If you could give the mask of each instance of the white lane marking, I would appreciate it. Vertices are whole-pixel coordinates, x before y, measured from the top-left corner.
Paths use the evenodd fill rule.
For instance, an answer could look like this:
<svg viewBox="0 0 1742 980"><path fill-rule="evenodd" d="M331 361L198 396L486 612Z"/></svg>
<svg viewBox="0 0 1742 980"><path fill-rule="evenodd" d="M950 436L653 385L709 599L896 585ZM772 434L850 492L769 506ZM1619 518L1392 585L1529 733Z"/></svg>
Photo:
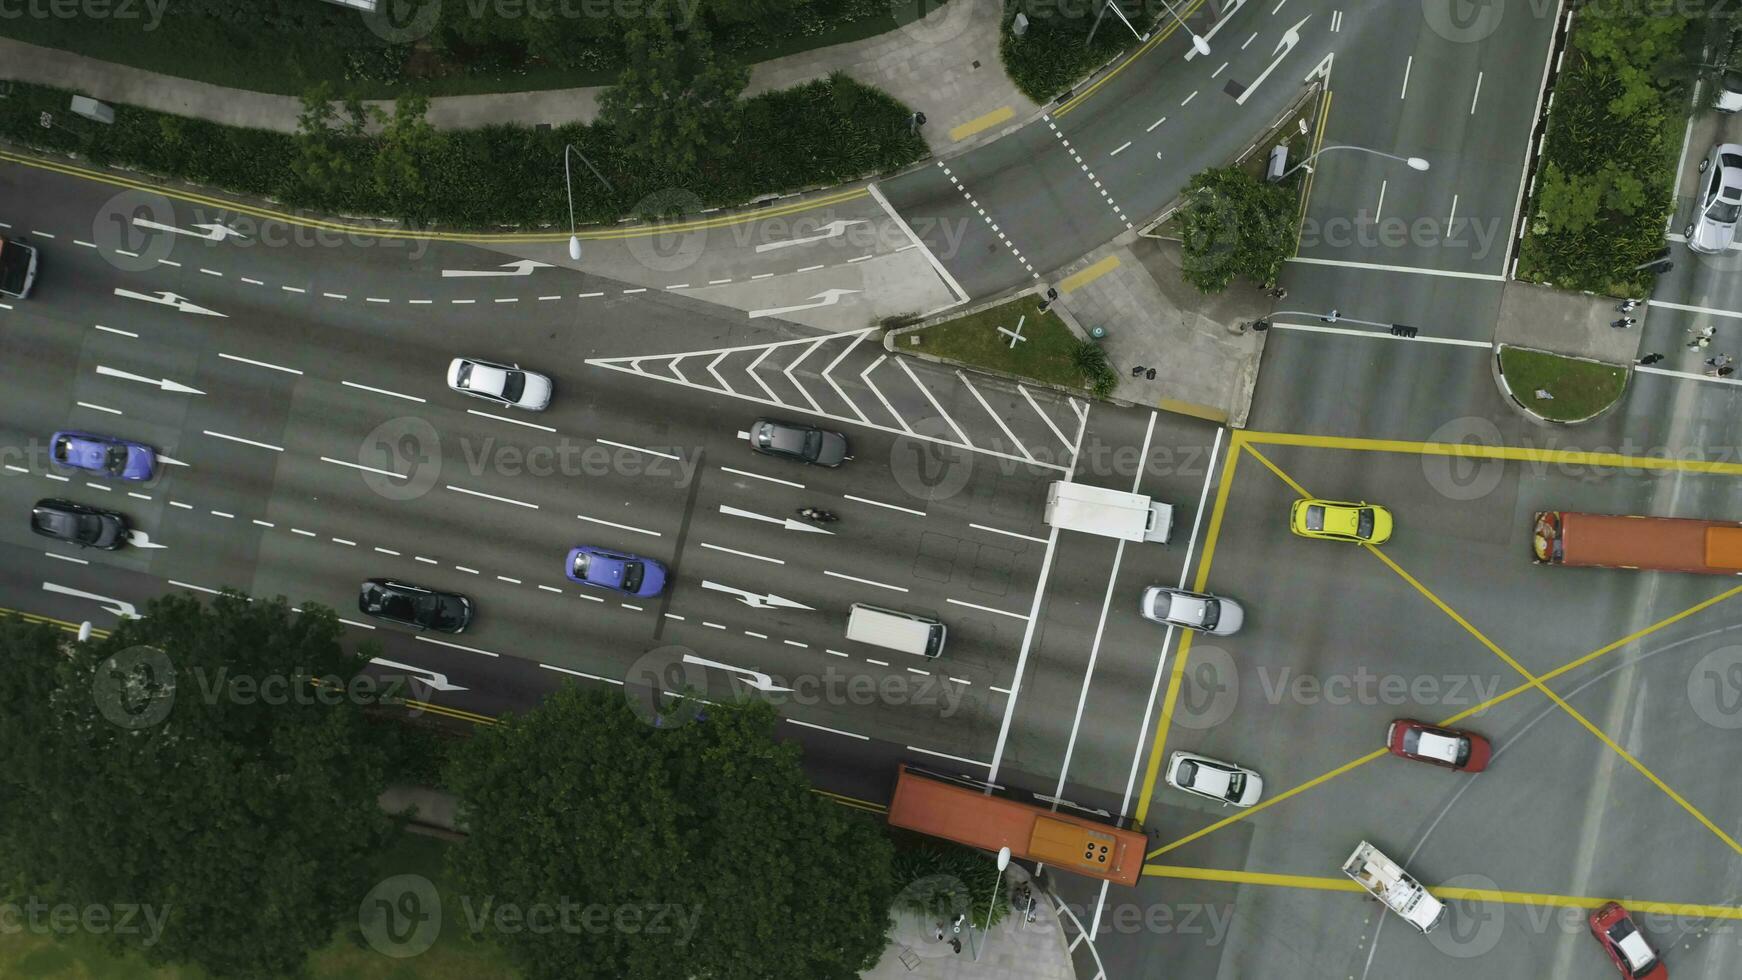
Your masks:
<svg viewBox="0 0 1742 980"><path fill-rule="evenodd" d="M98 247L93 243L81 240L75 239L73 244L80 246L94 249Z"/></svg>
<svg viewBox="0 0 1742 980"><path fill-rule="evenodd" d="M913 435L913 431L902 416L894 408L892 404L870 378L870 374L888 359L888 354L880 355L875 361L862 372L860 376L862 381L872 392L883 406L894 418L905 433Z"/></svg>
<svg viewBox="0 0 1742 980"><path fill-rule="evenodd" d="M1272 328L1277 329L1303 332L1333 334L1412 343L1425 343L1476 348L1490 351L1493 347L1492 342L1453 338L1419 336L1415 338L1400 338L1379 330L1368 330L1309 324L1298 324L1276 321L1272 321Z"/></svg>
<svg viewBox="0 0 1742 980"><path fill-rule="evenodd" d="M1376 271L1445 277L1450 278L1500 282L1505 281L1505 277L1497 274L1421 268L1344 260L1296 256L1285 260L1294 263L1331 266Z"/></svg>
<svg viewBox="0 0 1742 980"><path fill-rule="evenodd" d="M1110 152L1109 156L1116 156L1132 144L1129 140Z"/></svg>
<svg viewBox="0 0 1742 980"><path fill-rule="evenodd" d="M494 658L499 658L499 654L484 650L447 641L439 640L420 635L413 636L415 640L478 654Z"/></svg>
<svg viewBox="0 0 1742 980"><path fill-rule="evenodd" d="M496 578L501 581L511 584L517 584L515 585L523 584L522 580L501 575L497 575Z"/></svg>
<svg viewBox="0 0 1742 980"><path fill-rule="evenodd" d="M218 357L225 359L295 375L302 375L304 371L226 353L219 352Z"/></svg>
<svg viewBox="0 0 1742 980"><path fill-rule="evenodd" d="M214 516L226 519L234 519L234 514L213 509L209 512Z"/></svg>
<svg viewBox="0 0 1742 980"><path fill-rule="evenodd" d="M342 300L348 299L348 295L329 292L323 292L322 295L327 298Z"/></svg>
<svg viewBox="0 0 1742 980"><path fill-rule="evenodd" d="M744 635L751 637L765 640L769 638L767 634L748 630L743 630Z"/></svg>
<svg viewBox="0 0 1742 980"><path fill-rule="evenodd" d="M947 597L946 602L962 606L1026 621L1030 620L1030 616L1011 612Z"/></svg>
<svg viewBox="0 0 1742 980"><path fill-rule="evenodd" d="M372 630L377 629L377 626L370 624L344 618L345 617L336 617L342 622L352 626Z"/></svg>
<svg viewBox="0 0 1742 980"><path fill-rule="evenodd" d="M601 444L661 457L676 461L681 461L681 457L677 455L660 451L622 443L602 438L595 438L595 441Z"/></svg>
<svg viewBox="0 0 1742 980"><path fill-rule="evenodd" d="M759 555L703 542L700 547L712 550L718 551L765 562L781 565L785 564L784 560Z"/></svg>
<svg viewBox="0 0 1742 980"><path fill-rule="evenodd" d="M831 655L844 658L848 658L849 654L841 651L825 648L825 652Z"/></svg>
<svg viewBox="0 0 1742 980"><path fill-rule="evenodd" d="M392 299L384 298L366 297L366 303L377 303L384 304L391 303Z"/></svg>
<svg viewBox="0 0 1742 980"><path fill-rule="evenodd" d="M588 292L577 294L577 298L585 299L586 298L596 298L604 295L603 292Z"/></svg>
<svg viewBox="0 0 1742 980"><path fill-rule="evenodd" d="M401 555L401 552L377 546L372 549L379 553L397 557Z"/></svg>
<svg viewBox="0 0 1742 980"><path fill-rule="evenodd" d="M89 409L116 415L123 415L124 413L120 410L92 403L81 401L76 401L76 405Z"/></svg>
<svg viewBox="0 0 1742 980"><path fill-rule="evenodd" d="M541 590L558 594L562 594L562 590L559 588L541 584L537 586Z"/></svg>
<svg viewBox="0 0 1742 980"><path fill-rule="evenodd" d="M70 482L70 478L68 477L51 473L45 473L44 476L49 479L65 483Z"/></svg>
<svg viewBox="0 0 1742 980"><path fill-rule="evenodd" d="M597 596L591 595L584 592L577 593L579 598L589 601L603 604L605 600Z"/></svg>
<svg viewBox="0 0 1742 980"><path fill-rule="evenodd" d="M724 377L717 370L717 365L729 355L723 351L707 364L706 369L724 391L736 394Z"/></svg>
<svg viewBox="0 0 1742 980"><path fill-rule="evenodd" d="M177 501L169 501L170 506L175 507L180 509L191 510L193 509L192 505Z"/></svg>
<svg viewBox="0 0 1742 980"><path fill-rule="evenodd" d="M1470 107L1470 114L1473 115L1476 110L1481 88L1484 73L1479 70Z"/></svg>
<svg viewBox="0 0 1742 980"><path fill-rule="evenodd" d="M1031 407L1066 448L1070 447L1071 443L1048 415L1043 411L1025 386L1017 384L1018 390Z"/></svg>
<svg viewBox="0 0 1742 980"><path fill-rule="evenodd" d="M888 667L889 662L870 658L866 658L866 662L877 666Z"/></svg>
<svg viewBox="0 0 1742 980"><path fill-rule="evenodd" d="M44 552L46 557L83 565L88 565L91 563L87 560L51 552Z"/></svg>
<svg viewBox="0 0 1742 980"><path fill-rule="evenodd" d="M643 293L647 291L647 287L641 287L637 288L623 289L622 291L624 295L631 294Z"/></svg>
<svg viewBox="0 0 1742 980"><path fill-rule="evenodd" d="M253 519L252 523L256 525L271 529L276 527L276 524L258 519Z"/></svg>
<svg viewBox="0 0 1742 980"><path fill-rule="evenodd" d="M1019 533L976 523L969 523L971 528L1023 539L1037 543L1046 544L1049 539Z"/></svg>
<svg viewBox="0 0 1742 980"><path fill-rule="evenodd" d="M1406 97L1409 80L1413 65L1413 55L1409 55L1406 64L1406 68L1399 97L1401 101Z"/></svg>
<svg viewBox="0 0 1742 980"><path fill-rule="evenodd" d="M1192 101L1193 101L1198 93L1195 89L1191 94L1186 97L1180 104L1182 108L1187 105Z"/></svg>
<svg viewBox="0 0 1742 980"><path fill-rule="evenodd" d="M868 736L827 727L791 718L784 718L786 722L803 727L863 741L870 741Z"/></svg>
<svg viewBox="0 0 1742 980"><path fill-rule="evenodd" d="M918 668L909 667L905 669L910 673L914 673L921 676L931 676L931 672L919 669Z"/></svg>
<svg viewBox="0 0 1742 980"><path fill-rule="evenodd" d="M86 486L90 488L101 490L105 492L112 492L112 488L105 485L87 481Z"/></svg>
<svg viewBox="0 0 1742 980"><path fill-rule="evenodd" d="M769 345L752 362L745 370L748 375L752 377L767 395L769 400L776 404L782 404L768 384L757 374L757 367L775 350L775 345ZM676 369L675 360L672 365L674 372Z"/></svg>
<svg viewBox="0 0 1742 980"><path fill-rule="evenodd" d="M830 338L824 336L807 348L796 358L782 369L782 372L804 398L809 405L812 412L821 413L821 407L798 379L794 372L806 358Z"/></svg>
<svg viewBox="0 0 1742 980"><path fill-rule="evenodd" d="M349 381L341 381L341 385L419 403L425 403L427 399Z"/></svg>
<svg viewBox="0 0 1742 980"><path fill-rule="evenodd" d="M1151 132L1158 127L1167 121L1167 117L1163 116L1158 119L1146 128L1146 133Z"/></svg>
<svg viewBox="0 0 1742 980"><path fill-rule="evenodd" d="M414 556L414 560L424 563L435 565L440 564L437 560L421 556Z"/></svg>
<svg viewBox="0 0 1742 980"><path fill-rule="evenodd" d="M285 285L279 287L284 291L300 294L304 294L308 291L303 288Z"/></svg>
<svg viewBox="0 0 1742 980"><path fill-rule="evenodd" d="M908 363L908 358L897 358L896 362L933 407L956 434L962 445L971 449L975 448L962 429L948 413L930 390L919 379Z"/></svg>
<svg viewBox="0 0 1742 980"><path fill-rule="evenodd" d="M168 584L179 587L214 595L220 595L221 591L172 579L168 580Z"/></svg>
<svg viewBox="0 0 1742 980"><path fill-rule="evenodd" d="M613 684L621 686L623 682L619 680L592 674L581 671L556 666L544 663L539 663L541 668L565 674Z"/></svg>
<svg viewBox="0 0 1742 980"><path fill-rule="evenodd" d="M149 502L152 498L150 496L136 492L129 491L128 496L138 499L144 500Z"/></svg>
<svg viewBox="0 0 1742 980"><path fill-rule="evenodd" d="M804 484L763 475L726 466L718 467L724 472L801 489L807 488Z"/></svg>
<svg viewBox="0 0 1742 980"><path fill-rule="evenodd" d="M1653 307L1659 307L1697 313L1734 318L1742 318L1742 312L1656 300L1649 300L1647 305Z"/></svg>
<svg viewBox="0 0 1742 980"><path fill-rule="evenodd" d="M843 494L844 499L903 512L924 518L928 515L923 511L883 502L850 494Z"/></svg>
<svg viewBox="0 0 1742 980"><path fill-rule="evenodd" d="M162 391L201 395L206 393L168 378L151 378L103 365L96 365L95 374L146 384L158 388Z"/></svg>
<svg viewBox="0 0 1742 980"><path fill-rule="evenodd" d="M518 297L508 297L506 298L498 298L494 299L494 303L513 303L518 302Z"/></svg>
<svg viewBox="0 0 1742 980"><path fill-rule="evenodd" d="M859 420L868 423L868 419L840 385L832 376L833 371L859 344L871 330L867 329L856 334L853 339L829 364L822 372L822 376Z"/></svg>
<svg viewBox="0 0 1742 980"><path fill-rule="evenodd" d="M1375 210L1373 220L1376 225L1381 219L1385 195L1388 185L1388 180L1382 178L1382 183L1378 203Z"/></svg>
<svg viewBox="0 0 1742 980"><path fill-rule="evenodd" d="M335 536L331 538L332 542L342 545L352 547L356 547L356 542L348 539L339 538Z"/></svg>
<svg viewBox="0 0 1742 980"><path fill-rule="evenodd" d="M136 339L140 336L136 333L129 331L98 324L93 324L95 329Z"/></svg>
<svg viewBox="0 0 1742 980"><path fill-rule="evenodd" d="M1640 373L1654 374L1692 381L1714 383L1729 385L1742 385L1742 379L1732 378L1723 378L1683 371L1646 366L1641 366L1634 369Z"/></svg>
<svg viewBox="0 0 1742 980"><path fill-rule="evenodd" d="M467 409L467 413L502 422L519 425L552 433L558 431L553 427L498 415L474 409Z"/></svg>
<svg viewBox="0 0 1742 980"><path fill-rule="evenodd" d="M48 239L54 239L56 236L50 233L34 230L32 230L32 234Z"/></svg>
<svg viewBox="0 0 1742 980"><path fill-rule="evenodd" d="M259 286L263 286L265 282L247 277L239 277L244 283Z"/></svg>
<svg viewBox="0 0 1742 980"><path fill-rule="evenodd" d="M1455 192L1447 222L1447 227L1448 235L1452 234L1452 228L1455 221L1457 204L1460 196Z"/></svg>
<svg viewBox="0 0 1742 980"><path fill-rule="evenodd" d="M1246 49L1259 34L1255 32L1239 47L1242 51Z"/></svg>
<svg viewBox="0 0 1742 980"><path fill-rule="evenodd" d="M727 629L723 625L707 621L703 621L702 625L706 627L722 630Z"/></svg>
<svg viewBox="0 0 1742 980"><path fill-rule="evenodd" d="M450 484L444 486L451 491L518 506L529 509L539 509L539 505L532 503L469 489Z"/></svg>
<svg viewBox="0 0 1742 980"><path fill-rule="evenodd" d="M652 536L662 536L662 532L642 528L577 514L577 519L593 523Z"/></svg>
<svg viewBox="0 0 1742 980"><path fill-rule="evenodd" d="M406 302L413 305L431 305L434 301L430 299L410 299Z"/></svg>
<svg viewBox="0 0 1742 980"><path fill-rule="evenodd" d="M1015 448L1031 461L1035 460L1023 444L1018 440L999 415L994 411L986 400L961 370L957 370L956 375L984 410L993 420L1000 430Z"/></svg>
<svg viewBox="0 0 1742 980"><path fill-rule="evenodd" d="M909 593L910 589L898 586L890 585L872 580L836 572L829 570L824 570L823 575L902 593Z"/></svg>
<svg viewBox="0 0 1742 980"><path fill-rule="evenodd" d="M320 460L332 464L339 465L385 476L401 479L407 479L408 475L395 473L391 471L321 455Z"/></svg>
<svg viewBox="0 0 1742 980"><path fill-rule="evenodd" d="M284 452L283 447L211 430L202 430L204 435L278 452Z"/></svg>
<svg viewBox="0 0 1742 980"><path fill-rule="evenodd" d="M19 473L27 473L30 471L23 467L18 466L14 464L5 464L5 469Z"/></svg>
<svg viewBox="0 0 1742 980"><path fill-rule="evenodd" d="M809 649L809 644L789 639L785 639L783 644L803 649Z"/></svg>
<svg viewBox="0 0 1742 980"><path fill-rule="evenodd" d="M665 618L671 619L677 621L686 621L686 617L681 615L667 612L667 613L663 614Z"/></svg>
<svg viewBox="0 0 1742 980"><path fill-rule="evenodd" d="M563 298L559 295L546 295L544 296L539 296L538 301L557 301Z"/></svg>
<svg viewBox="0 0 1742 980"><path fill-rule="evenodd" d="M908 745L904 747L909 750L974 766L989 767L988 763L923 748L918 746Z"/></svg>
<svg viewBox="0 0 1742 980"><path fill-rule="evenodd" d="M225 275L218 271L202 267L198 271L204 274L221 278Z"/></svg>
<svg viewBox="0 0 1742 980"><path fill-rule="evenodd" d="M293 528L290 529L295 534L311 538L315 538L319 536L314 532L299 528Z"/></svg>
<svg viewBox="0 0 1742 980"><path fill-rule="evenodd" d="M912 230L905 220L891 205L876 183L867 184L867 191L915 247L919 247L936 274L952 291L956 299L945 307L959 305L968 301L969 295L943 264ZM942 310L929 311L934 314Z"/></svg>

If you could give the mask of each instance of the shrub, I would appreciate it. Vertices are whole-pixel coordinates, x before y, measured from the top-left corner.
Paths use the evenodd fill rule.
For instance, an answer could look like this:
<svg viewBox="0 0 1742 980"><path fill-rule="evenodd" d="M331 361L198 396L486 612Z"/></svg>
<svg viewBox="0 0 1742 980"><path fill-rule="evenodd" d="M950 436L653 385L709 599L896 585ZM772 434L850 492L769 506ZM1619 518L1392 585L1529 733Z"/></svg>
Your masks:
<svg viewBox="0 0 1742 980"><path fill-rule="evenodd" d="M1006 0L1000 40L1000 53L1006 72L1018 89L1037 103L1046 103L1073 86L1086 75L1135 43L1137 39L1109 13L1088 43L1095 20L1094 4L1103 0L1071 0L1062 4L1048 0ZM1030 21L1024 37L1015 36L1010 27L1019 11ZM1149 15L1139 11L1126 13L1137 24Z"/></svg>
<svg viewBox="0 0 1742 980"><path fill-rule="evenodd" d="M1240 274L1268 286L1293 249L1296 204L1291 185L1266 183L1237 167L1207 169L1193 177L1184 195L1185 201L1175 218L1182 237L1182 276L1205 293L1221 292Z"/></svg>
<svg viewBox="0 0 1742 980"><path fill-rule="evenodd" d="M1111 367L1105 350L1094 340L1081 340L1071 352L1072 365L1081 373L1084 385L1096 398L1108 398L1117 387L1119 379Z"/></svg>

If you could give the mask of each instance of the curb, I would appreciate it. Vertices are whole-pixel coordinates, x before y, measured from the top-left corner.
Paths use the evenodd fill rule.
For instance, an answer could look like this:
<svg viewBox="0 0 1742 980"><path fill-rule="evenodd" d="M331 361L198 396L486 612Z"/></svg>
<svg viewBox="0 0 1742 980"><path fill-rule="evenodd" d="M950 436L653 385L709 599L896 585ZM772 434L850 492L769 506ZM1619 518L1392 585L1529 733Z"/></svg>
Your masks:
<svg viewBox="0 0 1742 980"><path fill-rule="evenodd" d="M1544 427L1580 425L1595 420L1616 408L1625 398L1635 373L1628 367L1594 359L1510 344L1496 344L1490 363L1491 374L1497 386L1511 407L1529 422ZM1501 352L1507 349L1514 349L1618 368L1624 371L1622 389L1611 402L1589 415L1576 419L1566 420L1550 419L1529 408L1513 391L1505 378L1500 366Z"/></svg>

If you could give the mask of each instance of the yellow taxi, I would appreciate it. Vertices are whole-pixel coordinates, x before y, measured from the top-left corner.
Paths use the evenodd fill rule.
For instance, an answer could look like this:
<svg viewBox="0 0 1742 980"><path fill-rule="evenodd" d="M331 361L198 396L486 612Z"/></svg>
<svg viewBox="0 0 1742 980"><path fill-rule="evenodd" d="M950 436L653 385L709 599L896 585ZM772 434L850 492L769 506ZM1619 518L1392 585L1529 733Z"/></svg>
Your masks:
<svg viewBox="0 0 1742 980"><path fill-rule="evenodd" d="M1316 499L1299 499L1291 506L1290 527L1293 533L1305 537L1378 545L1389 539L1393 529L1392 515L1385 507L1361 502L1346 502Z"/></svg>

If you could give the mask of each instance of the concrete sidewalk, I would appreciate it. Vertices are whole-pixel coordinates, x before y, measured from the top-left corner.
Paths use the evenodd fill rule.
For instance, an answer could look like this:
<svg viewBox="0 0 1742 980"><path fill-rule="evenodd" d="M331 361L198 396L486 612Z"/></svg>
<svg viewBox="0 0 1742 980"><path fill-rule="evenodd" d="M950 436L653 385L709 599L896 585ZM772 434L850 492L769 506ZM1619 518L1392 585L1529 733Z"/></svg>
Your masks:
<svg viewBox="0 0 1742 980"><path fill-rule="evenodd" d="M860 975L865 980L1075 980L1076 972L1064 924L1050 900L1035 886L1038 899L1034 923L1025 922L1023 915L1013 909L986 934L952 936L944 923L944 938L938 938L939 922L904 910L896 913L890 944L877 965ZM1006 872L1005 887L1018 886L1030 876L1015 865ZM949 944L952 937L961 943L960 953ZM977 961L972 954L977 946L981 954Z"/></svg>
<svg viewBox="0 0 1742 980"><path fill-rule="evenodd" d="M925 17L879 36L782 57L753 66L746 96L790 87L843 71L860 82L880 88L929 117L923 132L935 152L1014 119L1024 119L1036 109L1005 76L998 51L1002 11L1001 0L951 0ZM302 109L299 98L229 88L137 69L8 39L0 39L0 80L16 80L71 89L102 100L238 126L294 133ZM428 118L437 128L474 128L491 124L586 123L596 119L602 86L551 90L432 98ZM391 103L371 102L387 110Z"/></svg>

